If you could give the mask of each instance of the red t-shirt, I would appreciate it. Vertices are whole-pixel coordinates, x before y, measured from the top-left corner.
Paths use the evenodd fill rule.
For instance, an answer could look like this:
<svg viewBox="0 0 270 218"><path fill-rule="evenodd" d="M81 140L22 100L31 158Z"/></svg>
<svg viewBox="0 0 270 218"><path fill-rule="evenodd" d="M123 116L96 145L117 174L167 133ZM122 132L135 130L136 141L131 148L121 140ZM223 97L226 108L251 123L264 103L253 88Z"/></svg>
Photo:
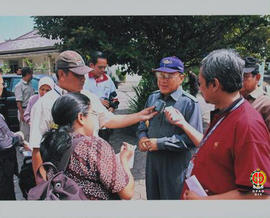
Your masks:
<svg viewBox="0 0 270 218"><path fill-rule="evenodd" d="M246 101L229 114L217 127L202 146L197 154L194 158L194 167L191 174L196 176L203 188L209 190L208 195L224 193L234 189L243 190L252 190L253 185L250 180L250 174L258 168L265 172L268 179L264 185L265 188L270 187L270 137L266 126L260 114ZM182 195L188 187L184 184ZM263 190L267 193L267 189Z"/></svg>

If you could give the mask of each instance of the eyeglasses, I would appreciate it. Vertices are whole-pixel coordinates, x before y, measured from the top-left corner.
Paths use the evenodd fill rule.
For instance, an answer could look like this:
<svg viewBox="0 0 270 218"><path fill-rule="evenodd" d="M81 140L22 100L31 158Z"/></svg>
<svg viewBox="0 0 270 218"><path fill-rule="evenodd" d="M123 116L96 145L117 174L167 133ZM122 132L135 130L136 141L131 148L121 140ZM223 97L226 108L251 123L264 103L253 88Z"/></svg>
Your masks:
<svg viewBox="0 0 270 218"><path fill-rule="evenodd" d="M180 73L169 74L161 72L156 72L156 75L158 79L172 79L178 76L179 74Z"/></svg>
<svg viewBox="0 0 270 218"><path fill-rule="evenodd" d="M251 73L244 73L243 75L243 79L246 80L250 78L250 77L254 77L255 76Z"/></svg>

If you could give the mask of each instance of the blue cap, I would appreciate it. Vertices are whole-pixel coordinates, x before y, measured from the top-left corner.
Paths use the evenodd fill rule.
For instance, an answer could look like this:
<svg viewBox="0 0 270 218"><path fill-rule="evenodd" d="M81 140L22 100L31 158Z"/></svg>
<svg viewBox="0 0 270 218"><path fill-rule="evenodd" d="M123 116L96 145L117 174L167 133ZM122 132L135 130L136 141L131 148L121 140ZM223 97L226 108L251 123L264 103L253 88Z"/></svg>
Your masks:
<svg viewBox="0 0 270 218"><path fill-rule="evenodd" d="M184 66L183 62L177 57L175 56L171 57L167 57L163 58L160 62L160 67L156 69L153 69L154 72L162 72L171 73L178 72L183 73L184 71Z"/></svg>

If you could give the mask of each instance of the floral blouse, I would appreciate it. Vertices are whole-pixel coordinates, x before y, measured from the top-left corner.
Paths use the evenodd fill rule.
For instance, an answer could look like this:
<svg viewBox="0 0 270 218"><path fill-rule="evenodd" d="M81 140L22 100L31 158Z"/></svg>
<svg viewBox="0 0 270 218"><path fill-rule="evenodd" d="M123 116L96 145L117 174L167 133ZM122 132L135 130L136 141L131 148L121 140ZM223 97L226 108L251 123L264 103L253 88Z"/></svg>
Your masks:
<svg viewBox="0 0 270 218"><path fill-rule="evenodd" d="M92 136L90 137L79 134L74 134L72 141L74 148L74 150L71 156L69 164L65 172L67 176L71 178L80 186L81 186L84 193L89 200L101 200L120 199L117 193L127 186L129 179L128 175L120 162L119 158L117 158L113 149L106 141L98 137Z"/></svg>

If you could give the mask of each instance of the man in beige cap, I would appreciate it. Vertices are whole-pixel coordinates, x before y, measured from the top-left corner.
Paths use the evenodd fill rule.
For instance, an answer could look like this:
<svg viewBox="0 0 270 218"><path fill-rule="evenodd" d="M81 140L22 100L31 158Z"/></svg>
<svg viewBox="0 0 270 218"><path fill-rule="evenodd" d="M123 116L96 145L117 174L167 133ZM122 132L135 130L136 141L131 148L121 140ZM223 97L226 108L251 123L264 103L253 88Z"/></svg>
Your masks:
<svg viewBox="0 0 270 218"><path fill-rule="evenodd" d="M43 97L38 100L36 104L30 131L30 147L33 147L32 161L34 173L36 174L38 167L42 164L42 160L39 149L42 136L46 131L50 129L53 124L53 119L51 113L51 109L57 98L68 92L80 92L90 98L92 108L97 114L97 118L95 124L95 128L94 135L98 136L98 130L103 127L112 128L122 128L137 123L137 122L151 119L157 113L152 111L154 107L147 108L137 113L125 115L115 115L107 110L101 103L97 96L85 90L82 90L85 79L84 75L94 70L86 66L81 56L76 51L67 50L60 54L56 61L56 74L58 81L57 85Z"/></svg>

